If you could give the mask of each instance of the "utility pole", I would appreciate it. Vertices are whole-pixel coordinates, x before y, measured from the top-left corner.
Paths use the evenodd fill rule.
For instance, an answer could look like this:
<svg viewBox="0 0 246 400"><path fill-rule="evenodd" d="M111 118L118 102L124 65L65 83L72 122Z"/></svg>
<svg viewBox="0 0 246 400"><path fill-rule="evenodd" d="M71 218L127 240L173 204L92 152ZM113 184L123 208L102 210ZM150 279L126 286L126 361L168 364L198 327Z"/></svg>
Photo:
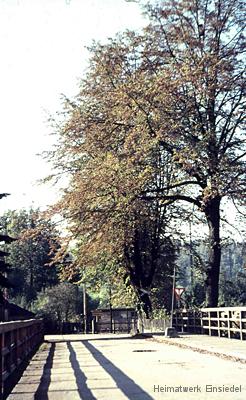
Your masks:
<svg viewBox="0 0 246 400"><path fill-rule="evenodd" d="M193 289L194 283L194 279L193 262L193 251L192 234L192 230L191 221L189 221L189 241L190 259L190 278L191 290Z"/></svg>
<svg viewBox="0 0 246 400"><path fill-rule="evenodd" d="M173 279L172 294L172 298L171 313L171 327L173 327L173 321L174 305L174 298L175 288L176 272L176 266L174 265Z"/></svg>
<svg viewBox="0 0 246 400"><path fill-rule="evenodd" d="M86 290L86 286L87 285L83 284L83 307L84 323L84 333L87 333L87 299Z"/></svg>
<svg viewBox="0 0 246 400"><path fill-rule="evenodd" d="M165 331L165 336L168 337L176 337L178 336L176 330L173 326L173 322L174 306L174 299L176 279L176 266L174 265L173 277L172 294L171 314L171 320L170 322L171 326L166 328Z"/></svg>
<svg viewBox="0 0 246 400"><path fill-rule="evenodd" d="M111 282L109 285L109 300L110 316L110 333L114 332L113 331L112 320L112 301L111 294L112 296L111 289Z"/></svg>
<svg viewBox="0 0 246 400"><path fill-rule="evenodd" d="M193 220L194 210L194 206L193 204L192 212L189 219L189 241L190 259L190 281L191 291L193 291L194 283L194 268L193 251L193 240L192 236Z"/></svg>

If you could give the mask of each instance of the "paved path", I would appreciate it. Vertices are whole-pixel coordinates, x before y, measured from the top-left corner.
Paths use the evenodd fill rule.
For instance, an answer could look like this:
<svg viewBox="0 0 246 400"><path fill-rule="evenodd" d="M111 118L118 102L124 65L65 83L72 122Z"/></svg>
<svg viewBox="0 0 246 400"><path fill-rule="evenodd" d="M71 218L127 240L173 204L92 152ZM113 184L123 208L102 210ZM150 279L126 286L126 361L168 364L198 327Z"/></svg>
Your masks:
<svg viewBox="0 0 246 400"><path fill-rule="evenodd" d="M153 334L154 340L171 345L176 345L182 348L188 348L199 351L201 353L208 353L215 354L220 357L242 362L246 362L246 341L243 341L235 339L220 338L213 336L193 334L183 334L179 333L179 338L167 338L162 334Z"/></svg>
<svg viewBox="0 0 246 400"><path fill-rule="evenodd" d="M62 335L57 336L47 336L46 341L33 358L21 379L8 398L8 400L112 400L149 400L153 399L162 400L205 400L246 400L246 364L195 351L177 346L180 340L187 345L192 342L197 346L200 339L193 336L189 341L183 338L177 339L165 339L160 336L156 336L152 339L133 339L128 335ZM237 342L236 347L240 347L241 356L246 353L246 343ZM176 346L158 342L163 340L176 341ZM235 346L234 341L226 340L227 348ZM203 337L203 341L199 345L204 346L205 341L216 338ZM240 346L244 346L245 350Z"/></svg>

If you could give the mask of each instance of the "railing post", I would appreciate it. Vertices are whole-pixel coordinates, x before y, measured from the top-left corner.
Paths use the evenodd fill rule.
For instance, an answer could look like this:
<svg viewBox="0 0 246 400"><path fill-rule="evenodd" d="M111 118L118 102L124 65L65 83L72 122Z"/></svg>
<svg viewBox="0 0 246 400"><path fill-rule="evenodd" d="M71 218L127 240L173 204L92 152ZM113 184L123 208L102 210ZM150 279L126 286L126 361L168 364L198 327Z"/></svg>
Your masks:
<svg viewBox="0 0 246 400"><path fill-rule="evenodd" d="M217 322L218 332L218 336L221 337L221 333L220 326L221 328L220 323L220 312L218 308L217 313Z"/></svg>
<svg viewBox="0 0 246 400"><path fill-rule="evenodd" d="M243 332L242 317L242 310L239 311L240 315L240 340L243 340Z"/></svg>
<svg viewBox="0 0 246 400"><path fill-rule="evenodd" d="M227 316L227 321L228 335L229 340L231 338L230 327L230 311L228 311Z"/></svg>

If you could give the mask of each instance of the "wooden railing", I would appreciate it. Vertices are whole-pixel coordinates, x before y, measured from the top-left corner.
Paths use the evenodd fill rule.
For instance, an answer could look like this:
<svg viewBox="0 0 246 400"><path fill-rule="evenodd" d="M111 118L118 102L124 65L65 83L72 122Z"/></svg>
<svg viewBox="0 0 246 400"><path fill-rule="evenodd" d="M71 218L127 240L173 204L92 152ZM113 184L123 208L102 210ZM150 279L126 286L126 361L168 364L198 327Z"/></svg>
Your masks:
<svg viewBox="0 0 246 400"><path fill-rule="evenodd" d="M199 310L177 310L174 315L173 324L178 331L195 333L208 334L208 335L246 340L246 307L225 307L221 308L203 308Z"/></svg>
<svg viewBox="0 0 246 400"><path fill-rule="evenodd" d="M25 362L32 354L43 340L43 324L42 320L32 319L33 320L17 321L0 323L0 343L1 349L0 372L0 400L4 399L13 385L15 380L22 368Z"/></svg>

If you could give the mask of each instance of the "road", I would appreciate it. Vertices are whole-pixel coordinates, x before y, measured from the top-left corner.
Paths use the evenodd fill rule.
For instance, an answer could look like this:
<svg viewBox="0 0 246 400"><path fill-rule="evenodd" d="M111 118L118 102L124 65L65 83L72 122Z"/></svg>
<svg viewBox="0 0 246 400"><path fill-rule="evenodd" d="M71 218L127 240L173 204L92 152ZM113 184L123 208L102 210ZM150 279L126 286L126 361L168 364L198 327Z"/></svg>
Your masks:
<svg viewBox="0 0 246 400"><path fill-rule="evenodd" d="M47 337L47 342L43 344L30 363L19 382L13 390L8 400L105 400L149 400L153 399L162 400L188 400L193 399L206 400L246 400L246 364L223 359L209 354L202 354L195 351L157 342L151 339L134 339L127 335L60 335Z"/></svg>

